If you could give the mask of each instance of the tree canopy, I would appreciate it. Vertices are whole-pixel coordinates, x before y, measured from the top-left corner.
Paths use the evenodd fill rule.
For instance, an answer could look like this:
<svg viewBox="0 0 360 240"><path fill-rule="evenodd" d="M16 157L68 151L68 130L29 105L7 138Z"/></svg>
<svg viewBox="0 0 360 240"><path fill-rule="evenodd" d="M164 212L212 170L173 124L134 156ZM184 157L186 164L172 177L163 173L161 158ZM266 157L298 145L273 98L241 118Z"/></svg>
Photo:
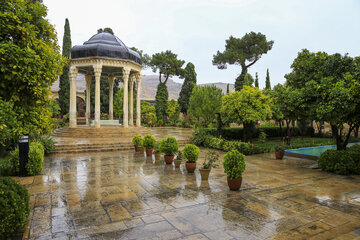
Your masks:
<svg viewBox="0 0 360 240"><path fill-rule="evenodd" d="M265 55L270 49L271 51L274 41L267 41L266 36L260 33L251 32L246 34L241 38L236 38L232 36L226 41L225 47L225 51L223 52L218 51L213 57L212 63L220 69L226 69L228 64L232 65L233 64L240 65L242 69L240 76L235 83L235 88L238 92L244 84L240 84L242 83L248 68L255 64L261 57L264 53Z"/></svg>
<svg viewBox="0 0 360 240"><path fill-rule="evenodd" d="M147 54L143 52L143 50L138 49L135 47L131 47L130 49L136 52L140 55L142 63L143 69L145 69L149 67L150 65L151 60L151 56L150 56Z"/></svg>
<svg viewBox="0 0 360 240"><path fill-rule="evenodd" d="M220 112L221 104L222 90L214 86L195 86L189 101L189 106L188 113L192 119L196 119L198 121L203 121L206 126L213 122L216 117L216 113Z"/></svg>
<svg viewBox="0 0 360 240"><path fill-rule="evenodd" d="M157 90L155 98L155 102L156 114L157 120L162 120L164 123L166 119L166 115L168 96L167 86L163 83L162 82L158 84Z"/></svg>
<svg viewBox="0 0 360 240"><path fill-rule="evenodd" d="M190 61L186 66L184 72L184 82L181 89L179 96L178 102L180 106L182 114L183 113L187 113L187 112L189 105L189 100L193 89L195 85L196 87L197 78L196 80L197 75L195 71L195 67Z"/></svg>
<svg viewBox="0 0 360 240"><path fill-rule="evenodd" d="M97 32L98 33L106 32L111 34L114 35L114 33L112 29L108 27L104 28L105 29L102 28L98 29Z"/></svg>
<svg viewBox="0 0 360 240"><path fill-rule="evenodd" d="M171 124L175 125L178 120L179 120L180 108L180 107L177 101L173 99L167 102L167 108L166 112L168 117Z"/></svg>
<svg viewBox="0 0 360 240"><path fill-rule="evenodd" d="M265 88L267 90L271 90L271 85L269 73L269 69L267 69L266 77Z"/></svg>
<svg viewBox="0 0 360 240"><path fill-rule="evenodd" d="M49 101L50 88L60 74L65 63L65 59L61 56L59 47L57 43L57 37L53 27L46 18L47 14L47 9L41 2L28 0L10 0L8 1L1 1L0 7L0 95L3 101L12 103L10 107L14 110L20 125L19 129L23 129L25 132L34 131L41 133L46 133L50 131L53 121L50 119L52 115L48 107Z"/></svg>
<svg viewBox="0 0 360 240"><path fill-rule="evenodd" d="M184 73L184 69L183 71L182 67L184 64L186 62L177 58L177 54L172 53L169 49L167 51L159 53L153 54L150 62L150 66L155 74L158 70L159 72L159 82L162 83L162 78L164 75L165 79L163 83L166 84L168 80L169 77L174 76L182 76Z"/></svg>

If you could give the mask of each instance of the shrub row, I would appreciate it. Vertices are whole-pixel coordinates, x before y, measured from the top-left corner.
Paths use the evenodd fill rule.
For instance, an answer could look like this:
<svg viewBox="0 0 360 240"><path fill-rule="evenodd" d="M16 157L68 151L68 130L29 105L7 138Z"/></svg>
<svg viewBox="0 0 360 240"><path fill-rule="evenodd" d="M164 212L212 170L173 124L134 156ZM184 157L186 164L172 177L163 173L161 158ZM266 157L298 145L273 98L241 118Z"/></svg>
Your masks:
<svg viewBox="0 0 360 240"><path fill-rule="evenodd" d="M19 184L9 177L0 177L0 191L1 195L0 200L0 239L6 239L17 233L22 230L25 226L29 213L29 197L27 189Z"/></svg>
<svg viewBox="0 0 360 240"><path fill-rule="evenodd" d="M37 175L41 173L43 168L44 154L44 149L43 145L39 142L33 141L35 142L30 142L29 151L29 158L28 163L25 165L28 175ZM13 151L12 150L11 154L10 158L6 158L2 160L1 159L0 168L0 175L3 176L11 176L18 175L19 173L19 151L18 147Z"/></svg>
<svg viewBox="0 0 360 240"><path fill-rule="evenodd" d="M328 150L321 154L318 160L318 164L321 169L325 171L332 172L343 175L354 174L360 174L360 144L357 144L350 147L346 150L339 151L335 150Z"/></svg>
<svg viewBox="0 0 360 240"><path fill-rule="evenodd" d="M265 133L267 137L278 137L285 136L287 135L287 131L286 127L282 127L282 130L278 127L260 127L255 127L252 138L257 138L259 137L261 132ZM241 140L243 136L243 133L244 129L242 128L224 128L221 134L223 138L230 140ZM217 136L218 134L217 129L215 128L208 128L203 130L207 133L207 135ZM295 128L291 128L291 135L292 137L301 136L299 127L293 127ZM305 136L314 136L315 132L313 127L307 127L305 132Z"/></svg>

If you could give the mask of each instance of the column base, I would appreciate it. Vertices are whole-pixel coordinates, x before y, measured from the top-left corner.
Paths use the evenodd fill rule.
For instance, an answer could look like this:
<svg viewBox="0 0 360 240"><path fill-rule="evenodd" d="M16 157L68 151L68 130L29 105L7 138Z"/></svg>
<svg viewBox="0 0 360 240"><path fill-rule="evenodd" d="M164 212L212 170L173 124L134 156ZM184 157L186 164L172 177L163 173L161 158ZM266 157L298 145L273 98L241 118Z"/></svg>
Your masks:
<svg viewBox="0 0 360 240"><path fill-rule="evenodd" d="M76 128L77 126L77 120L69 120L69 128Z"/></svg>
<svg viewBox="0 0 360 240"><path fill-rule="evenodd" d="M95 120L94 123L95 128L100 128L100 121L99 120Z"/></svg>

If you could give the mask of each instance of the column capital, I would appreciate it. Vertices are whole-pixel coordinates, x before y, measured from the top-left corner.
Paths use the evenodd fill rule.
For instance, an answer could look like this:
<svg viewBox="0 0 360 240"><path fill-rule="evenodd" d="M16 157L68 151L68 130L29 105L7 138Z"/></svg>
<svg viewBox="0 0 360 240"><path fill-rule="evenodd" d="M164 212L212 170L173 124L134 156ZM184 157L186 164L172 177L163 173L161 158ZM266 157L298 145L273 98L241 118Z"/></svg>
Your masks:
<svg viewBox="0 0 360 240"><path fill-rule="evenodd" d="M108 76L109 85L112 85L114 82L115 77L113 76Z"/></svg>
<svg viewBox="0 0 360 240"><path fill-rule="evenodd" d="M97 65L93 65L93 69L94 69L95 76L101 75L102 69L102 65L100 64L95 64Z"/></svg>
<svg viewBox="0 0 360 240"><path fill-rule="evenodd" d="M131 74L129 78L130 81L128 81L132 84L134 82L135 78L135 74Z"/></svg>
<svg viewBox="0 0 360 240"><path fill-rule="evenodd" d="M91 84L92 75L90 74L86 74L85 76L86 84L89 85Z"/></svg>
<svg viewBox="0 0 360 240"><path fill-rule="evenodd" d="M141 80L142 76L140 72L137 72L136 74L135 72L136 82L141 82Z"/></svg>
<svg viewBox="0 0 360 240"><path fill-rule="evenodd" d="M131 70L130 68L124 67L122 68L122 72L124 80L126 80L124 79L128 80Z"/></svg>

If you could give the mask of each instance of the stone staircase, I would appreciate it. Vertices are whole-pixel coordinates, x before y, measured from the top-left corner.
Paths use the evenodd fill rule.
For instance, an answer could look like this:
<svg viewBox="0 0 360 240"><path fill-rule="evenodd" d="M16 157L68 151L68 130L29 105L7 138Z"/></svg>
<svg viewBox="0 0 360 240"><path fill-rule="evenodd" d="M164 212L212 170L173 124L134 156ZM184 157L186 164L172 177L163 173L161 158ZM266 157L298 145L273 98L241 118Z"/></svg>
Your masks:
<svg viewBox="0 0 360 240"><path fill-rule="evenodd" d="M84 117L77 117L77 125L86 125L86 118Z"/></svg>
<svg viewBox="0 0 360 240"><path fill-rule="evenodd" d="M60 154L67 153L96 152L109 151L124 151L133 150L132 138L135 134L139 134L143 135L148 134L154 135L159 140L168 136L161 135L150 129L144 128L125 128L118 126L103 126L99 129L95 129L94 127L86 126L79 126L76 128L63 128L55 130L52 136L56 142L54 153ZM187 139L178 139L179 146L183 146L191 142Z"/></svg>

